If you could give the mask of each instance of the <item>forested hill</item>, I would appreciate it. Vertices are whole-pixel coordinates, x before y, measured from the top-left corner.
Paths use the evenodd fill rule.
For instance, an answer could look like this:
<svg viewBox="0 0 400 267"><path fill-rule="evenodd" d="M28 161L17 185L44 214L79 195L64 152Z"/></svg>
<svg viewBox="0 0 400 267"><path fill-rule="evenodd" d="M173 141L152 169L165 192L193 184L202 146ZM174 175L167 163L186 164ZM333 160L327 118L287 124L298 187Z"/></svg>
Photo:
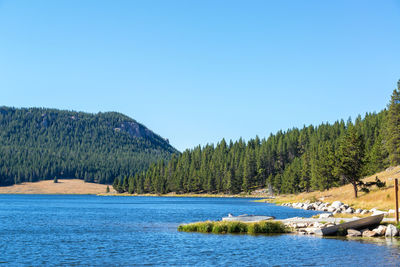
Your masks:
<svg viewBox="0 0 400 267"><path fill-rule="evenodd" d="M115 181L114 188L120 192L139 193L165 193L169 192L186 193L233 193L246 192L259 188L267 188L276 193L293 193L314 190L322 190L354 181L356 187L362 184L349 178L357 178L375 173L390 165L400 165L400 82L399 80L398 89L394 91L388 109L377 113L367 113L364 117L358 116L355 121L349 120L346 123L343 119L332 124L326 123L316 126L310 125L301 129L295 128L285 131L279 131L265 139L255 138L248 141L240 140L235 142L222 140L216 145L199 146L185 151L178 156L173 156L169 162L161 161L151 166L147 172Z"/></svg>
<svg viewBox="0 0 400 267"><path fill-rule="evenodd" d="M146 170L150 164L162 159L167 160L178 151L169 144L168 140L161 137L134 120L120 113L112 112L93 114L52 109L36 108L20 108L0 107L0 185L5 185L29 181L58 178L79 178L89 182L112 183L116 177L125 177Z"/></svg>

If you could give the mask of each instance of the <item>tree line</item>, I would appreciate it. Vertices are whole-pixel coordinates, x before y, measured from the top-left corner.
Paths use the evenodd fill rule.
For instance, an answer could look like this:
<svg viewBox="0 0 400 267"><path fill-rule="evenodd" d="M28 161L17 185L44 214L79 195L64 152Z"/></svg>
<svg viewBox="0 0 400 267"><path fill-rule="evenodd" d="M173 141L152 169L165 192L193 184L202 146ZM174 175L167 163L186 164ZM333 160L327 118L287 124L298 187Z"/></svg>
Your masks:
<svg viewBox="0 0 400 267"><path fill-rule="evenodd" d="M280 131L265 138L261 139L257 137L246 142L242 138L235 142L222 139L217 145L210 144L189 149L178 155L173 155L169 161L161 160L156 163L151 164L148 170L114 180L113 186L118 192L141 193L157 193L161 194L170 192L183 193L224 193L235 194L265 187L276 194L305 192L313 190L323 190L349 183L353 184L356 194L362 184L359 179L363 176L370 175L384 169L390 165L400 165L400 80L397 89L393 91L388 108L378 113L367 113L364 117L358 116L353 122L350 118L347 122L340 120L332 124L324 123L318 126L305 126L301 129L295 128L285 131Z"/></svg>
<svg viewBox="0 0 400 267"><path fill-rule="evenodd" d="M122 114L112 112L93 114L78 112L39 108L25 108L19 109L7 107L0 107L0 185L8 185L12 184L58 178L74 178L83 179L88 182L111 184L116 177L123 177L133 175L147 170L150 164L162 159L167 161L172 154L177 152L167 141L134 120Z"/></svg>

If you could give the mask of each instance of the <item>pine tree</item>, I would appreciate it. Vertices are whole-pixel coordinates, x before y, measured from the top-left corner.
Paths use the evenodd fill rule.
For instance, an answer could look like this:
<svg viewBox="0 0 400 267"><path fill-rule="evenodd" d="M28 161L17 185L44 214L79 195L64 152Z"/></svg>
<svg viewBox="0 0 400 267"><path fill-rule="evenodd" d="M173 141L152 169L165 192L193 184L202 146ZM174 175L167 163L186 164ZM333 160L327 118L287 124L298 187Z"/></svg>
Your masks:
<svg viewBox="0 0 400 267"><path fill-rule="evenodd" d="M389 154L389 159L391 166L395 166L400 164L400 79L398 82L398 88L393 91L388 109L386 124L386 147Z"/></svg>
<svg viewBox="0 0 400 267"><path fill-rule="evenodd" d="M353 185L355 199L358 195L358 187L360 184L360 179L362 174L363 166L364 146L362 136L357 133L353 125L350 124L347 134L342 138L337 154L337 166L336 172L347 182Z"/></svg>
<svg viewBox="0 0 400 267"><path fill-rule="evenodd" d="M246 150L245 160L244 161L243 180L242 189L247 192L250 188L254 186L254 182L256 174L256 166L255 153L253 149L252 149L248 146Z"/></svg>
<svg viewBox="0 0 400 267"><path fill-rule="evenodd" d="M135 190L135 188L134 177L130 176L128 180L128 192L129 194L133 194Z"/></svg>
<svg viewBox="0 0 400 267"><path fill-rule="evenodd" d="M123 183L121 187L121 191L124 192L128 192L129 187L129 183L128 178L126 175L123 180Z"/></svg>
<svg viewBox="0 0 400 267"><path fill-rule="evenodd" d="M118 186L119 188L119 178L115 178L112 187L113 185L114 190L118 192L119 190Z"/></svg>

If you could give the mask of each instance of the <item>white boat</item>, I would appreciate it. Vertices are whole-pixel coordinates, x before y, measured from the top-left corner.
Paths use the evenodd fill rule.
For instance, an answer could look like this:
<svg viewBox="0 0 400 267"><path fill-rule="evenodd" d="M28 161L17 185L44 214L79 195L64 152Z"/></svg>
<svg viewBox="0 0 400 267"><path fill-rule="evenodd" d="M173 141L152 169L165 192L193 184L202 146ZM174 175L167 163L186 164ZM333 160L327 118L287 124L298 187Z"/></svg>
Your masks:
<svg viewBox="0 0 400 267"><path fill-rule="evenodd" d="M228 217L224 217L223 216L222 221L231 221L250 222L257 222L262 221L275 219L276 218L272 216L254 215L249 215L245 214L237 216L233 216L232 214L229 214Z"/></svg>

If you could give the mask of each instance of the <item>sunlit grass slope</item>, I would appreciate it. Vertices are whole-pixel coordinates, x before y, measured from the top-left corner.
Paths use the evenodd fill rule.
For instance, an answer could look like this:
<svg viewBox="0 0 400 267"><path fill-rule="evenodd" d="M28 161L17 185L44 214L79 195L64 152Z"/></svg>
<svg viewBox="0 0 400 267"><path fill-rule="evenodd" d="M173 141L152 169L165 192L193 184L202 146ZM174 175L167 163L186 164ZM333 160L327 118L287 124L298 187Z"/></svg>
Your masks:
<svg viewBox="0 0 400 267"><path fill-rule="evenodd" d="M382 181L386 182L386 187L379 189L373 186L370 193L359 192L359 198L354 198L353 186L349 184L344 186L334 188L324 191L319 191L294 195L285 195L279 196L275 199L276 203L295 202L299 202L320 200L326 202L332 202L338 200L350 205L354 208L362 208L367 209L376 208L384 210L395 209L394 179L395 178L400 179L400 166L398 166L362 179L365 181L374 181L376 176Z"/></svg>

